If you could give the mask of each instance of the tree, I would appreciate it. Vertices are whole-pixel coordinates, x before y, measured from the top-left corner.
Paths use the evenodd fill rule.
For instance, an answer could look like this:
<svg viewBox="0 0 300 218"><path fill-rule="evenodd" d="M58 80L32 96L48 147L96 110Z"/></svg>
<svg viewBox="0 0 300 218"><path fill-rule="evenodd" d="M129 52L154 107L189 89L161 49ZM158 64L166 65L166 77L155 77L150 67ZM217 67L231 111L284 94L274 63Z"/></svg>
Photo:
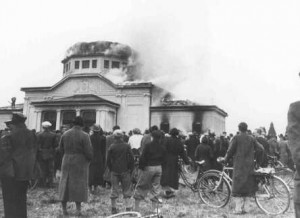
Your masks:
<svg viewBox="0 0 300 218"><path fill-rule="evenodd" d="M274 126L273 122L271 122L270 125L268 132L268 136L269 138L272 137L276 137L277 136Z"/></svg>

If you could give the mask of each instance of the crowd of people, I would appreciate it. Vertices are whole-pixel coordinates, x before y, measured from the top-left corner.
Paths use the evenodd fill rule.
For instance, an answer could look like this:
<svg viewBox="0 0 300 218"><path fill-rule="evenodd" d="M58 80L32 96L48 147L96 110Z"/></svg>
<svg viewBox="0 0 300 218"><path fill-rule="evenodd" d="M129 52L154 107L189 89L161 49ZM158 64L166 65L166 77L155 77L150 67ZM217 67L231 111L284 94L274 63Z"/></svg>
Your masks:
<svg viewBox="0 0 300 218"><path fill-rule="evenodd" d="M234 180L233 194L238 197L243 197L253 191L253 185L249 184L248 171L254 167L254 159L259 160L260 166L268 166L267 155L278 157L282 163L292 168L294 166L286 137L281 134L278 141L276 136L266 136L264 129L258 128L252 132L248 130L246 124L239 125L239 131L236 135L223 133L217 137L214 132L208 131L201 135L196 132L185 134L173 127L168 133L161 131L157 126L153 126L143 134L137 127L127 134L118 126L114 126L111 132L104 132L100 126L95 124L90 128L84 128L84 123L82 117L76 117L71 125L62 127L60 131L52 131L50 122L46 121L42 123L43 130L37 133L33 130L28 130L24 123L26 118L23 114L14 113L11 121L6 122L7 128L1 132L1 142L0 163L11 159L16 160L13 177L0 174L4 201L5 217L26 217L26 182L32 178L39 178L39 186L46 188L53 187L54 179L58 174L60 178L58 190L64 216L68 214L67 207L67 202L76 202L76 214L81 215L81 202L88 202L88 192L95 193L96 189L111 188L111 211L113 215L118 212L116 201L119 196L121 189L127 211L140 211L140 202L149 195L153 211L161 201L161 197L168 198L176 197L176 191L179 187L179 170L178 159L180 158L187 164L193 165L194 160L205 160L205 170L213 169L222 170L222 165L217 159L223 156L225 161L237 166L233 176ZM132 173L135 165L138 156L138 178L134 186ZM237 212L243 212L243 204L239 202ZM247 149L241 151L237 145L243 143ZM19 197L15 190L21 193L23 197ZM231 159L235 156L242 157L241 161L237 158ZM132 196L135 201L132 205ZM253 153L257 150L262 151Z"/></svg>

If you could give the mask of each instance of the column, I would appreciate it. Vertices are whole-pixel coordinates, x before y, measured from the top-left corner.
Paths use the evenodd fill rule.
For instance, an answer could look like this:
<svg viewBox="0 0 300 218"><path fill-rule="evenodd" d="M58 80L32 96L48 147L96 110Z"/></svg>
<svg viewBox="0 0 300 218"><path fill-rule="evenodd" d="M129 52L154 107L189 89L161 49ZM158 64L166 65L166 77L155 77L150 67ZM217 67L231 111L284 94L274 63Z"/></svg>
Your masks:
<svg viewBox="0 0 300 218"><path fill-rule="evenodd" d="M76 116L80 116L80 109L76 109Z"/></svg>
<svg viewBox="0 0 300 218"><path fill-rule="evenodd" d="M56 130L60 130L60 125L61 121L60 123L61 119L61 110L59 109L57 110L56 111L57 115L56 113L57 117L56 115Z"/></svg>
<svg viewBox="0 0 300 218"><path fill-rule="evenodd" d="M36 112L36 132L39 132L41 129L41 117L42 111L38 110Z"/></svg>
<svg viewBox="0 0 300 218"><path fill-rule="evenodd" d="M101 110L100 109L96 109L96 124L100 124L101 114ZM104 127L100 125L102 128Z"/></svg>
<svg viewBox="0 0 300 218"><path fill-rule="evenodd" d="M101 110L100 113L100 126L101 126L103 130L107 130L106 122L106 118L107 112L106 110Z"/></svg>

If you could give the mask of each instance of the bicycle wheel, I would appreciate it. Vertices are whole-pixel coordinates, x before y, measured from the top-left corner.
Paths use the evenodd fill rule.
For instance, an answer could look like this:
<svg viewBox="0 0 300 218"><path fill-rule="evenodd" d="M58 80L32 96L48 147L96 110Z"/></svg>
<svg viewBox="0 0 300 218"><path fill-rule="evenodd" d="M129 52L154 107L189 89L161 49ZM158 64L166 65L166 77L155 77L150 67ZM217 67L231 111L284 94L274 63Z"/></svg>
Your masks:
<svg viewBox="0 0 300 218"><path fill-rule="evenodd" d="M123 212L116 214L108 216L107 218L126 218L133 217L140 218L143 216L138 212L131 211L129 212Z"/></svg>
<svg viewBox="0 0 300 218"><path fill-rule="evenodd" d="M203 202L209 206L216 208L220 208L225 206L228 202L230 198L231 192L231 187L229 183L226 179L222 178L221 180L221 176L220 173L216 173L211 172L207 173L204 173L201 177L199 181L199 185L198 194L200 198Z"/></svg>
<svg viewBox="0 0 300 218"><path fill-rule="evenodd" d="M287 185L290 185L294 178L294 173L295 175L294 171L287 167L279 167L281 168L277 167L279 168L275 168L275 175L282 179Z"/></svg>
<svg viewBox="0 0 300 218"><path fill-rule="evenodd" d="M265 176L261 176L260 180L259 178L258 190L255 194L255 200L259 208L269 215L276 215L281 214L287 211L289 207L290 203L290 192L288 187L286 183L280 178L276 176L271 175L267 175Z"/></svg>

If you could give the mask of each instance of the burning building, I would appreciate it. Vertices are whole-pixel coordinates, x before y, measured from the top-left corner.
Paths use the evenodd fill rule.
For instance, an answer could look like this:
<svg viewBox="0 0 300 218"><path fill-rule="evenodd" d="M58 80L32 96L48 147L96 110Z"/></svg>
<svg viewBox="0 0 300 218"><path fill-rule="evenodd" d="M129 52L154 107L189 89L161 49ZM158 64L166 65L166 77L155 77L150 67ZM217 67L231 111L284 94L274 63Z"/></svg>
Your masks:
<svg viewBox="0 0 300 218"><path fill-rule="evenodd" d="M119 125L123 130L128 131L136 127L143 130L155 124L165 131L175 127L187 132L192 131L203 132L209 129L213 129L218 134L225 130L225 119L228 114L215 105L202 105L186 100L175 100L175 95L160 87L148 81L142 81L143 78L138 66L135 62L136 53L128 46L119 43L104 41L84 43L77 43L68 49L65 57L62 61L63 67L63 74L62 79L52 86L46 87L29 87L21 88L25 93L25 98L23 108L23 112L28 118L26 122L29 128L40 131L42 122L46 120L51 122L54 129L58 130L62 125L69 124L75 116L82 115L86 126L90 126L95 123L100 124L105 131L110 131L114 125Z"/></svg>

